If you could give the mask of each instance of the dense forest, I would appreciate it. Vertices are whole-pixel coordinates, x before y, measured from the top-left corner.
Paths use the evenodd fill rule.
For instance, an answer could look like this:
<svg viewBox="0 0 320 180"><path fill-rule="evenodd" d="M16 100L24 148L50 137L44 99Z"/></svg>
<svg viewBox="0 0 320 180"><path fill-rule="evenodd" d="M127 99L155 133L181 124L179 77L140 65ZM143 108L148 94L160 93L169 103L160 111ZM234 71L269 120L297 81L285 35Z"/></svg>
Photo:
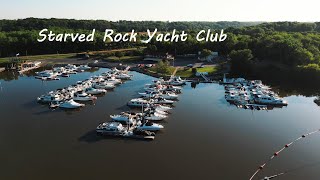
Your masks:
<svg viewBox="0 0 320 180"><path fill-rule="evenodd" d="M102 41L104 29L112 29L118 32L130 32L133 28L137 32L144 32L148 29L154 29L156 28L162 31L169 31L174 29L181 30L195 31L201 29L219 29L231 27L235 28L258 24L255 22L172 22L150 21L119 21L115 22L102 20L85 20L63 19L49 19L27 18L28 19L8 20L0 20L0 57L8 57L13 56L17 53L24 55L49 54L61 53L80 52L94 50L105 50L119 48L123 48L135 46L139 46L139 43L105 43ZM97 32L96 33L95 42L77 43L67 42L63 43L49 42L39 43L35 40L39 37L38 35L40 30L44 29L44 27L57 33L73 33L71 32L87 33L95 28Z"/></svg>
<svg viewBox="0 0 320 180"><path fill-rule="evenodd" d="M152 29L157 28L163 31L169 31L174 29L179 30L188 30L211 29L220 29L230 27L235 27L235 28L253 25L259 24L259 22L238 22L234 21L206 22L176 22L154 21L119 21L93 20L85 20L63 19L57 19L53 18L49 19L27 18L28 19L8 20L0 20L0 31L6 32L15 31L36 30L40 30L44 28L58 28L62 29L85 30L91 30L94 28L99 31L103 31L108 28L109 29L113 29L119 32L127 32L132 30L130 29L134 29L137 31L146 31L146 29Z"/></svg>
<svg viewBox="0 0 320 180"><path fill-rule="evenodd" d="M103 42L103 33L106 28L113 29L118 32L127 32L133 29L144 32L148 29L157 29L164 32L174 29L187 31L189 36L188 41L171 43L167 42L158 42L152 41L145 50L149 53L157 52L169 52L177 55L184 54L194 54L204 49L208 49L212 51L217 51L221 55L231 57L232 61L238 71L248 70L246 68L257 62L280 64L287 66L309 71L320 71L320 23L278 22L269 23L245 22L171 22L149 21L120 21L116 22L101 20L84 20L62 19L47 19L27 18L29 19L9 20L0 20L0 57L7 57L14 56L17 52L21 55L27 55L81 52L95 50L103 50L141 46L146 44L134 43L117 43ZM95 41L91 42L47 42L39 43L37 41L39 30L46 28L61 33L70 32L89 33L94 27L97 31ZM228 36L225 42L200 42L196 41L195 36L198 31L203 29L208 29L217 30L224 29Z"/></svg>

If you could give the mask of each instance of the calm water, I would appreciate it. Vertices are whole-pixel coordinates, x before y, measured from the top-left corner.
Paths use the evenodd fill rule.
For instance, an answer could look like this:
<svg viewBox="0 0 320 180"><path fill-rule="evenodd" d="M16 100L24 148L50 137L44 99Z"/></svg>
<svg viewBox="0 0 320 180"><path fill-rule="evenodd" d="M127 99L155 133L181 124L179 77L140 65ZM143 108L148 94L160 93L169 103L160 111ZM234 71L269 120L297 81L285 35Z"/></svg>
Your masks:
<svg viewBox="0 0 320 180"><path fill-rule="evenodd" d="M134 76L133 81L129 81L97 100L95 105L88 105L79 111L49 110L47 106L40 105L35 101L36 97L46 92L72 84L79 80L87 79L90 75L102 73L106 69L101 69L94 72L81 73L58 81L44 82L27 76L14 78L6 76L7 81L1 79L0 90L0 179L11 180L23 180L92 179L157 179L223 179L227 180L238 179L248 179L260 164L266 161L272 153L302 134L320 128L320 108L313 101L314 97L292 96L284 98L289 102L289 106L268 111L253 111L235 108L224 101L224 87L217 84L200 84L193 88L189 84L185 87L169 118L164 122L165 130L157 134L156 140L151 142L112 138L100 138L95 135L94 130L99 123L108 120L109 115L130 109L124 105L129 100L137 96L137 92L141 91L144 84L149 82L154 78L132 72ZM261 173L260 177L276 174L289 169L290 173L278 178L283 180L320 179L320 133L297 143L269 164Z"/></svg>

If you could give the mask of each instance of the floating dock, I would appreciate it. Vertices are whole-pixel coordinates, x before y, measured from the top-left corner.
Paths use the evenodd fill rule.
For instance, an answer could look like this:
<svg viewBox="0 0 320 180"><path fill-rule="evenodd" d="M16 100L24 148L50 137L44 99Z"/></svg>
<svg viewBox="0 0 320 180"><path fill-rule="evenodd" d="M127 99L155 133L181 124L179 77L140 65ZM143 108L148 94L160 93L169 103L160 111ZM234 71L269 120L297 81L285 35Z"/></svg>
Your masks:
<svg viewBox="0 0 320 180"><path fill-rule="evenodd" d="M21 74L28 71L39 68L41 63L42 62L29 62L21 64L20 70L18 72Z"/></svg>

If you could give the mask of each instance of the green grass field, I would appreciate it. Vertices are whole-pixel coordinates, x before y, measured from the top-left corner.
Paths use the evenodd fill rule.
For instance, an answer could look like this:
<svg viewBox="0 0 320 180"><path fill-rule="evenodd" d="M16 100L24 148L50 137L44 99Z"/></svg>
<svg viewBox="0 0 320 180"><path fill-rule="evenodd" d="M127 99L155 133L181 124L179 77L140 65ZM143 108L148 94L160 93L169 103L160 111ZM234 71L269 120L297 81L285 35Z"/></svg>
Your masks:
<svg viewBox="0 0 320 180"><path fill-rule="evenodd" d="M83 54L87 52L83 52L81 53L77 53L57 54L52 54L40 55L24 56L20 56L19 59L24 60L32 61L39 60L46 60L50 59L51 60L58 59L62 59L73 58L77 56L77 54ZM117 52L119 51L124 52L130 51L137 50L137 48L128 48L124 49L119 49L109 50L95 51L91 51L87 53L91 56L89 57L99 57L104 55L105 54ZM139 60L143 58L140 56L124 56L120 60L126 61L130 61ZM13 57L7 57L3 58L0 58L0 64L3 63L9 62ZM120 59L119 58L115 57L116 56L113 56L105 58L112 61L116 61ZM144 47L139 47L142 48L146 48Z"/></svg>
<svg viewBox="0 0 320 180"><path fill-rule="evenodd" d="M161 75L168 76L172 75L173 71L174 73L175 67L170 66L168 69L168 73L167 74L163 74ZM147 70L153 73L158 73L156 67L156 66L152 67L147 69Z"/></svg>
<svg viewBox="0 0 320 180"><path fill-rule="evenodd" d="M64 59L71 58L76 56L76 53L72 53L68 54L55 54L41 55L27 56L23 56L19 57L20 60L27 61L25 60L32 61L40 60L55 59ZM5 58L0 58L0 63L5 63L9 62L12 58L13 57L7 57Z"/></svg>
<svg viewBox="0 0 320 180"><path fill-rule="evenodd" d="M196 74L192 73L192 68L185 69L181 69L181 68L177 71L176 76L177 76L188 78L196 76L194 75ZM217 71L217 68L214 66L206 66L202 68L196 68L197 70L197 72L209 72L207 73L211 74Z"/></svg>
<svg viewBox="0 0 320 180"><path fill-rule="evenodd" d="M141 60L144 58L141 56L124 56L120 58L119 58L115 56L109 56L111 57L107 57L106 60L116 62L121 62L136 61Z"/></svg>

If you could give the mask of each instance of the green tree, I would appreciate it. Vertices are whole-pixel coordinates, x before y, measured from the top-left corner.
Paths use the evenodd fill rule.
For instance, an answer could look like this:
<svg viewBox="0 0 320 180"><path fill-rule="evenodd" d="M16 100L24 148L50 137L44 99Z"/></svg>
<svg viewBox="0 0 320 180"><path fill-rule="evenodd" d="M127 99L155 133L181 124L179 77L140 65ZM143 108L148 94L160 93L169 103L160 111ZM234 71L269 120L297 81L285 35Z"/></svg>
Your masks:
<svg viewBox="0 0 320 180"><path fill-rule="evenodd" d="M120 58L124 56L124 53L120 51L116 51L118 52L115 52L115 56L119 58L120 61Z"/></svg>
<svg viewBox="0 0 320 180"><path fill-rule="evenodd" d="M146 50L147 50L148 53L153 54L157 53L158 49L156 45L148 45Z"/></svg>
<svg viewBox="0 0 320 180"><path fill-rule="evenodd" d="M212 53L212 51L208 49L203 49L201 52L200 56L203 58L210 56Z"/></svg>
<svg viewBox="0 0 320 180"><path fill-rule="evenodd" d="M165 74L169 74L170 72L170 66L168 61L164 61L162 60L158 62L156 66L156 70L158 73Z"/></svg>
<svg viewBox="0 0 320 180"><path fill-rule="evenodd" d="M253 57L252 52L250 49L244 49L242 50L235 50L231 51L230 55L231 61L231 68L232 72L236 74L241 72L242 73L248 73L248 75L251 71L251 65Z"/></svg>

